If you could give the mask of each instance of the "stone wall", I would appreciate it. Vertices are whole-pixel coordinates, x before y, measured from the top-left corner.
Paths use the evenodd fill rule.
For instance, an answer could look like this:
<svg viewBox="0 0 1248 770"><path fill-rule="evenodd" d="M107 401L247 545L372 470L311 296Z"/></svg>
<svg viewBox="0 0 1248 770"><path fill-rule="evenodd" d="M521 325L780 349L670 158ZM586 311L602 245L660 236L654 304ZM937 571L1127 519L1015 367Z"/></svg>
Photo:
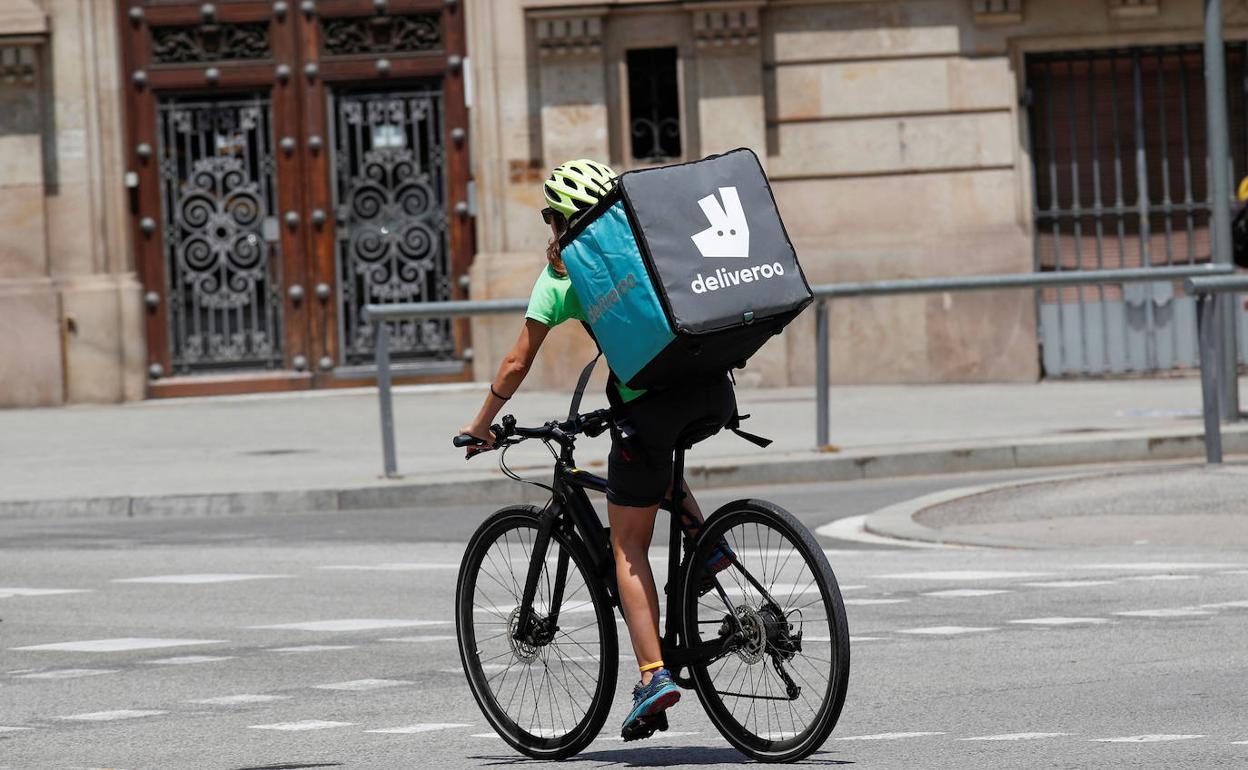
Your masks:
<svg viewBox="0 0 1248 770"><path fill-rule="evenodd" d="M50 405L67 402L114 401L144 397L140 288L133 272L126 233L127 219L121 148L121 100L114 3L67 0L10 0L0 20L0 330L0 406Z"/></svg>
<svg viewBox="0 0 1248 770"><path fill-rule="evenodd" d="M471 275L474 298L524 296L541 264L546 232L538 216L541 177L563 158L590 154L623 169L623 100L617 91L624 51L633 46L676 45L681 57L686 158L750 145L763 157L788 227L811 283L1025 271L1032 270L1031 199L1025 113L1020 113L1020 64L1026 51L1201 41L1201 0L753 0L742 2L647 3L619 0L574 6L552 0L480 0L469 4L470 47L478 97L474 106L480 249ZM831 307L832 379L838 383L1028 381L1039 376L1035 302L1031 291L998 294L953 294L845 301ZM814 379L813 313L807 313L747 367L745 381L765 385L806 385ZM592 350L578 329L556 333L556 349L543 352L533 378L538 386L565 387ZM518 330L515 317L473 323L477 378L489 378ZM1243 38L1248 7L1227 2L1228 39Z"/></svg>

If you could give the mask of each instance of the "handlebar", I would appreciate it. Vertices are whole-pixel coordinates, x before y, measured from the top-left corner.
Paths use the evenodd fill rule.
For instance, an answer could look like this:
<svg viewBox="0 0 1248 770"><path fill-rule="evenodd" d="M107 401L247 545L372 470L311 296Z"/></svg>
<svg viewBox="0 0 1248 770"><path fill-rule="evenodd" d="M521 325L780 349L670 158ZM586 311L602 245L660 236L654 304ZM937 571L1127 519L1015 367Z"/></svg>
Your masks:
<svg viewBox="0 0 1248 770"><path fill-rule="evenodd" d="M507 445L513 445L528 439L553 440L563 446L571 445L577 435L595 437L606 431L611 424L610 409L600 409L563 422L551 421L540 427L532 428L518 426L513 415L505 415L500 425L491 425L491 430L497 440L491 444L468 434L460 434L453 438L453 445L458 448L484 447L469 456Z"/></svg>

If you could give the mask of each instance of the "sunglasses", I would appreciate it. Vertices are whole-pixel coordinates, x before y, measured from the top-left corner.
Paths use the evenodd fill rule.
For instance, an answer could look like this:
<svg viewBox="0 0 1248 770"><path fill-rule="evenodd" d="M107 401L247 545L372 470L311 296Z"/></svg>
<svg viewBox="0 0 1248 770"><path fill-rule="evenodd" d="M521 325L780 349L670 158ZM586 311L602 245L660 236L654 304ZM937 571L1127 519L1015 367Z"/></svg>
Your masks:
<svg viewBox="0 0 1248 770"><path fill-rule="evenodd" d="M541 210L541 214L544 222L548 225L550 225L556 222L562 223L564 219L563 215L560 212L548 207Z"/></svg>

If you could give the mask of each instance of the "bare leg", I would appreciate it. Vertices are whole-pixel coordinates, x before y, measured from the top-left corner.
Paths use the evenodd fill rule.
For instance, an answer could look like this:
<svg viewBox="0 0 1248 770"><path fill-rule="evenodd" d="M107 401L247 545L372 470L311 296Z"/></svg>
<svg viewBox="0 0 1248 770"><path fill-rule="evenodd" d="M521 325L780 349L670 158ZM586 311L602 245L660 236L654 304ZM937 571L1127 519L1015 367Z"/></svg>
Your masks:
<svg viewBox="0 0 1248 770"><path fill-rule="evenodd" d="M659 627L659 599L648 556L658 506L632 507L608 503L608 511L620 599L639 668L660 661L662 657ZM698 522L704 521L701 510L685 483L684 507ZM642 682L649 682L652 673L642 673ZM671 487L664 496L670 500Z"/></svg>
<svg viewBox="0 0 1248 770"><path fill-rule="evenodd" d="M639 668L658 662L662 657L659 629L659 600L648 556L658 506L636 507L618 505L608 502L608 517L611 528L611 540L615 558L619 596ZM648 683L652 672L642 673L642 683Z"/></svg>

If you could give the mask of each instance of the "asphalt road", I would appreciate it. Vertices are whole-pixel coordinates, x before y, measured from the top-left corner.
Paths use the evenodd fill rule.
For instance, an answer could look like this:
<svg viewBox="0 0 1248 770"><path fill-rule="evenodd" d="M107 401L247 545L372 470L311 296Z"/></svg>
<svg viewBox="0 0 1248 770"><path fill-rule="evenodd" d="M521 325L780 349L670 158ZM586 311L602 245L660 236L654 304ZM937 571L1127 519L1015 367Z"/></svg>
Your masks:
<svg viewBox="0 0 1248 770"><path fill-rule="evenodd" d="M473 767L528 764L490 733L464 683L453 637L452 595L462 546L485 510L451 509L161 520L0 522L0 769L105 768L156 770ZM807 763L871 768L1210 767L1248 763L1248 693L1242 674L1248 667L1248 550L1158 546L1022 551L890 547L822 539L847 597L854 663L846 706L832 739ZM715 732L691 692L672 712L672 732L634 745L613 740L634 674L624 662L616 706L601 737L568 766L731 766L745 761ZM795 486L707 493L706 508L739 496L765 496L787 506L811 527L937 490L1024 475L981 475Z"/></svg>

